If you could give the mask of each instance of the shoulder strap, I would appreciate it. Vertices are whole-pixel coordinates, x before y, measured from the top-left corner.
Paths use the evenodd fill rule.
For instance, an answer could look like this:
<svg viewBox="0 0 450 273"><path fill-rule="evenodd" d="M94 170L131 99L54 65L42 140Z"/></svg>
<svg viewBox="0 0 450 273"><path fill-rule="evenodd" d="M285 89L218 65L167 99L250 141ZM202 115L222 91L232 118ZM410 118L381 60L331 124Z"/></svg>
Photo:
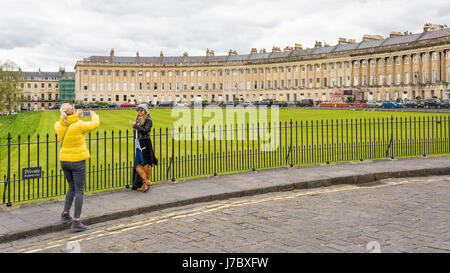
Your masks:
<svg viewBox="0 0 450 273"><path fill-rule="evenodd" d="M70 125L71 124L69 124L66 129L62 138L61 143L61 148L63 145L63 141L67 131Z"/></svg>

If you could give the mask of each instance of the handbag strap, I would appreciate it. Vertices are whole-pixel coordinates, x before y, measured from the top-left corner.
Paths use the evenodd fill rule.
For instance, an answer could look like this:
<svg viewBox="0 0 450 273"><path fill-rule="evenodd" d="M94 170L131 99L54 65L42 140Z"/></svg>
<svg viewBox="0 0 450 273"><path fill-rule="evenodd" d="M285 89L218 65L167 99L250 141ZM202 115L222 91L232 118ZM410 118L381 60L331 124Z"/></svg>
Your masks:
<svg viewBox="0 0 450 273"><path fill-rule="evenodd" d="M66 129L62 138L61 143L61 148L63 145L63 141L67 131L70 126L70 124L69 124Z"/></svg>

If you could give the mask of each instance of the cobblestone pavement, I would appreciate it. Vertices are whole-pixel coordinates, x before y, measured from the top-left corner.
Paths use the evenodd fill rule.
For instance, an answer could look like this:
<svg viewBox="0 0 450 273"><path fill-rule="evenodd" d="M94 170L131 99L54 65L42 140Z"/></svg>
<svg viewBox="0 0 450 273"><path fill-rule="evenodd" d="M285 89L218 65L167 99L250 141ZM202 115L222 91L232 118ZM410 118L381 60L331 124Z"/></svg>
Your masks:
<svg viewBox="0 0 450 273"><path fill-rule="evenodd" d="M198 204L129 217L90 226L90 230L82 233L73 233L69 230L20 240L0 245L0 252L187 252L194 253L217 252L369 252L450 252L450 176L432 176L427 177L396 179L389 179L359 186L347 185L276 193Z"/></svg>

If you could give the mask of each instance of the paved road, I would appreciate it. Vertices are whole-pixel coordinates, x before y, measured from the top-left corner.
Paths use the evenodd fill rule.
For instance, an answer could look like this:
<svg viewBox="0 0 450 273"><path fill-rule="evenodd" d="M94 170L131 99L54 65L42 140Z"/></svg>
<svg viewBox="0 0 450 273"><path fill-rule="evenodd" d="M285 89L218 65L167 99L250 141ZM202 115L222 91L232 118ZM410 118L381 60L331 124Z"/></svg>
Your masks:
<svg viewBox="0 0 450 273"><path fill-rule="evenodd" d="M450 175L418 178L389 179L360 186L352 186L346 185L269 194L198 204L155 212L92 225L90 230L82 233L74 233L66 231L38 236L0 245L0 252L69 252L73 251L92 252L291 252L450 252Z"/></svg>

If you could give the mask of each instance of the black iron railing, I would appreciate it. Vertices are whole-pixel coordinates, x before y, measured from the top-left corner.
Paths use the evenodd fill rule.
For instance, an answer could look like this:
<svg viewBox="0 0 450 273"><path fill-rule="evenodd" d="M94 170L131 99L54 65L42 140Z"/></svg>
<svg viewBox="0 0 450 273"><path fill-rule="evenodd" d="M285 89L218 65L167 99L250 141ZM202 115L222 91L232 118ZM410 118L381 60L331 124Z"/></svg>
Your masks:
<svg viewBox="0 0 450 273"><path fill-rule="evenodd" d="M438 116L440 117L351 119L316 121L295 121L263 124L265 123L174 128L152 129L151 139L159 164L151 169L151 181L175 180L196 177L285 166L308 164L318 164L361 160L446 154L450 154L450 116ZM0 139L0 197L3 204L10 205L16 202L63 196L67 190L66 182L59 164L58 153L60 144L55 135L42 137L38 135L32 139L28 135L26 139L8 134L7 139ZM133 162L136 147L133 131L98 132L86 134L86 143L92 156L87 161L86 191L92 191L122 188L131 185ZM39 178L25 179L22 175L23 169L41 167L41 174Z"/></svg>

